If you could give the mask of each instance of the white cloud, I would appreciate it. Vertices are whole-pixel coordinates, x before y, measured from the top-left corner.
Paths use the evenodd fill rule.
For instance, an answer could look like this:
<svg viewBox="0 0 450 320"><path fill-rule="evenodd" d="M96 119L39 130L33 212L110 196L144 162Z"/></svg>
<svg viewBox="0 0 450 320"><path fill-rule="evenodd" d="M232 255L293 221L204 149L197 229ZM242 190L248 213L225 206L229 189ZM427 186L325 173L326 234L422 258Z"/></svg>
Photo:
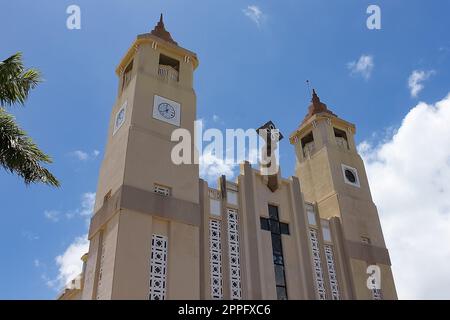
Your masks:
<svg viewBox="0 0 450 320"><path fill-rule="evenodd" d="M58 275L53 279L44 274L40 277L46 282L47 286L59 291L82 272L82 265L81 256L88 252L89 242L87 239L87 235L84 236L78 237L70 244L63 254L57 256L55 259L58 270ZM69 211L65 213L66 218L70 219L74 217L80 217L86 219L86 223L88 223L93 211L95 200L95 193L89 192L81 194L81 200L80 207L75 210ZM39 262L39 266L41 266L42 262ZM48 212L55 212L53 211L45 211Z"/></svg>
<svg viewBox="0 0 450 320"><path fill-rule="evenodd" d="M35 241L40 239L39 235L36 234L30 231L26 230L22 230L21 235L25 238L30 241Z"/></svg>
<svg viewBox="0 0 450 320"><path fill-rule="evenodd" d="M96 193L87 192L82 195L81 202L81 209L79 210L79 214L82 216L90 216L92 215L94 206Z"/></svg>
<svg viewBox="0 0 450 320"><path fill-rule="evenodd" d="M215 125L225 125L225 124L224 120L218 115L214 114L213 113L212 120Z"/></svg>
<svg viewBox="0 0 450 320"><path fill-rule="evenodd" d="M53 287L57 290L60 290L81 273L83 264L81 258L84 254L88 252L89 246L89 242L86 235L76 238L68 247L63 254L59 255L55 258L56 264L58 268L58 276L54 279L44 279L49 287Z"/></svg>
<svg viewBox="0 0 450 320"><path fill-rule="evenodd" d="M85 161L88 160L89 156L86 152L79 150L75 150L77 151L73 151L71 154L79 160L81 161Z"/></svg>
<svg viewBox="0 0 450 320"><path fill-rule="evenodd" d="M221 175L226 175L228 180L232 179L234 176L234 169L238 166L234 163L228 163L228 161L224 160L209 152L206 152L200 156L199 160L200 174L201 177L210 183L214 183Z"/></svg>
<svg viewBox="0 0 450 320"><path fill-rule="evenodd" d="M33 263L36 268L39 268L41 265L41 263L39 259L34 259Z"/></svg>
<svg viewBox="0 0 450 320"><path fill-rule="evenodd" d="M91 192L86 192L81 195L81 202L79 208L74 210L70 210L66 212L62 215L60 211L54 210L47 210L43 212L46 218L54 222L58 222L61 216L65 216L67 219L71 219L75 217L81 217L89 219L92 215L95 202L95 198L96 194Z"/></svg>
<svg viewBox="0 0 450 320"><path fill-rule="evenodd" d="M265 15L259 7L255 5L249 5L249 6L241 11L249 18L259 27L264 20L265 19Z"/></svg>
<svg viewBox="0 0 450 320"><path fill-rule="evenodd" d="M398 130L387 140L376 146L367 142L360 144L359 149L365 161L374 200L378 207L387 245L390 252L399 299L449 299L450 273L448 266L450 259L450 128L450 93L446 98L432 106L422 102L408 112Z"/></svg>
<svg viewBox="0 0 450 320"><path fill-rule="evenodd" d="M252 148L247 151L245 150L241 151L245 154L239 154L239 159L235 158L230 159L228 158L222 159L217 156L211 152L207 151L202 154L199 158L200 176L202 178L211 184L214 184L221 175L225 175L228 180L233 180L237 173L239 166L243 161L247 161L255 168L259 168L259 158L260 154L257 148ZM225 151L225 156L226 155L229 150Z"/></svg>
<svg viewBox="0 0 450 320"><path fill-rule="evenodd" d="M374 60L373 56L369 55L361 55L359 59L356 61L348 62L347 67L350 71L352 76L353 75L358 75L362 76L367 81L370 77L374 68Z"/></svg>
<svg viewBox="0 0 450 320"><path fill-rule="evenodd" d="M84 161L93 160L97 158L99 156L100 152L101 151L95 150L94 150L90 153L87 152L82 150L76 150L71 152L70 151L70 155L80 161Z"/></svg>
<svg viewBox="0 0 450 320"><path fill-rule="evenodd" d="M44 212L44 216L48 219L53 222L58 222L60 218L60 212L55 210L47 210L45 211Z"/></svg>
<svg viewBox="0 0 450 320"><path fill-rule="evenodd" d="M408 86L410 90L410 93L412 97L417 97L418 95L424 88L423 82L430 78L431 76L435 74L434 70L427 71L419 70L414 70L411 74L408 79Z"/></svg>

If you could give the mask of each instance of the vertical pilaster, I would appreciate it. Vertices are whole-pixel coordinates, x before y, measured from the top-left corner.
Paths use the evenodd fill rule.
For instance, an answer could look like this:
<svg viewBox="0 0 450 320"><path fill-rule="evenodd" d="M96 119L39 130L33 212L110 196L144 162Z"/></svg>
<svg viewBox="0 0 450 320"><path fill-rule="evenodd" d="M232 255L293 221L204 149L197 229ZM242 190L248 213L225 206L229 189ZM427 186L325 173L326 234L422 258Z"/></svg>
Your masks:
<svg viewBox="0 0 450 320"><path fill-rule="evenodd" d="M308 230L307 226L306 213L304 205L304 199L301 192L299 179L296 177L292 177L291 190L291 198L292 198L294 214L293 219L297 227L292 229L300 230L292 236L296 236L297 246L299 248L300 264L302 267L299 271L301 274L302 283L300 284L303 289L304 299L311 300L315 299L315 295L314 284L312 276L313 272L311 264L311 256L309 248Z"/></svg>
<svg viewBox="0 0 450 320"><path fill-rule="evenodd" d="M245 235L242 239L242 244L245 248L245 276L248 296L244 297L247 299L260 300L263 298L261 282L261 275L259 249L258 245L259 241L258 239L260 232L260 226L259 215L256 211L255 196L255 186L253 170L248 162L241 164L241 176L239 181L240 189L240 199L243 211L241 215L242 219L243 228Z"/></svg>

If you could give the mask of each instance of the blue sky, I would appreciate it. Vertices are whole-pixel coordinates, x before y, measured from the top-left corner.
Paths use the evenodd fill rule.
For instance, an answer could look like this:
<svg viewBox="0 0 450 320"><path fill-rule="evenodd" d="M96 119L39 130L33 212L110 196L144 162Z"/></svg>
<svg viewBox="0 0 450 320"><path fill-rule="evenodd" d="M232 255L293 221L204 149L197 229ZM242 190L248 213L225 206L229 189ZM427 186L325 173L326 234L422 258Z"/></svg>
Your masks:
<svg viewBox="0 0 450 320"><path fill-rule="evenodd" d="M450 90L450 18L450 4L445 1L334 1L222 1L74 0L2 1L0 15L1 60L21 50L27 66L39 68L46 79L31 95L24 108L10 108L20 124L55 161L50 168L63 184L58 190L39 185L26 186L15 176L0 170L0 193L2 197L0 240L2 259L0 266L0 299L53 299L57 294L59 267L55 260L79 237L86 233L89 201L96 189L97 176L105 145L109 113L116 97L117 79L113 70L137 35L152 30L162 11L165 16L165 26L180 45L197 53L201 64L195 74L198 116L205 121L206 127L233 128L255 128L271 119L286 136L296 128L304 117L310 98L304 80L309 79L321 98L337 115L357 125L357 143L365 141L375 148L392 138L389 128L397 129L405 123L405 117L421 100L431 104L444 98ZM280 146L282 173L287 176L294 174L295 155L286 138ZM382 30L368 30L366 26L368 4L379 4L382 15ZM72 3L81 7L81 30L67 30L66 25L66 9ZM408 88L408 80L412 75L416 82ZM416 87L416 96L412 96L412 87Z"/></svg>

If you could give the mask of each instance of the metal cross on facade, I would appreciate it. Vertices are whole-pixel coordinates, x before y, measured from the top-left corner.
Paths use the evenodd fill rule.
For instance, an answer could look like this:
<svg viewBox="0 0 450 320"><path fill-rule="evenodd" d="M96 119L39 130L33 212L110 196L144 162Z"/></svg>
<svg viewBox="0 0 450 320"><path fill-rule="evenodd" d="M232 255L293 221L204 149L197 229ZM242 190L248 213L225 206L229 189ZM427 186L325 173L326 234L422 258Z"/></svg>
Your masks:
<svg viewBox="0 0 450 320"><path fill-rule="evenodd" d="M278 207L273 205L268 205L269 214L269 218L261 217L260 220L261 225L261 229L271 232L272 244L273 259L274 265L275 277L277 296L278 300L287 300L287 293L285 273L284 260L281 235L289 235L289 226L287 223L283 223L279 221Z"/></svg>

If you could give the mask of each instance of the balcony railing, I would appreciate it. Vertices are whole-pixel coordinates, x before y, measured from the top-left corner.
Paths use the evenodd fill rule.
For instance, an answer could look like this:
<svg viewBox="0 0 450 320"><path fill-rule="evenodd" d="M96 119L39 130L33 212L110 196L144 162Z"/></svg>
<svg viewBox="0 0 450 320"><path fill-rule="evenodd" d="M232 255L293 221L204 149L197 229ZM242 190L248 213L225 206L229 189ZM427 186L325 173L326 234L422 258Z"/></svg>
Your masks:
<svg viewBox="0 0 450 320"><path fill-rule="evenodd" d="M158 72L158 77L163 80L168 81L173 81L178 82L179 80L179 74L177 70L170 66L166 65L159 65Z"/></svg>
<svg viewBox="0 0 450 320"><path fill-rule="evenodd" d="M336 141L338 146L342 148L347 150L349 149L348 147L348 143L346 139L342 137L336 137Z"/></svg>
<svg viewBox="0 0 450 320"><path fill-rule="evenodd" d="M305 144L303 148L303 154L305 158L310 158L315 151L315 144L314 142L310 142L306 144Z"/></svg>

